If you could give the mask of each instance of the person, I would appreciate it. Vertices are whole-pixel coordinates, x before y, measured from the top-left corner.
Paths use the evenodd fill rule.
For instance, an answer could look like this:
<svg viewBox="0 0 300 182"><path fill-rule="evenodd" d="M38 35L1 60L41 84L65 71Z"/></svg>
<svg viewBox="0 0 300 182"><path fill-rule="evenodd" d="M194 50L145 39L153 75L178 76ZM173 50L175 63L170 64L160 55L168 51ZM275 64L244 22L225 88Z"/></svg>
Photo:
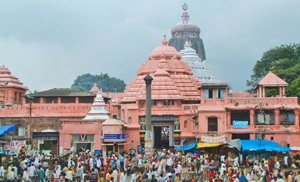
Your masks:
<svg viewBox="0 0 300 182"><path fill-rule="evenodd" d="M66 179L70 180L71 182L73 179L73 173L70 167L66 174Z"/></svg>
<svg viewBox="0 0 300 182"><path fill-rule="evenodd" d="M35 176L36 169L34 165L35 164L31 164L31 166L29 168L29 176L32 181L35 181L33 179Z"/></svg>
<svg viewBox="0 0 300 182"><path fill-rule="evenodd" d="M297 182L300 182L300 171L298 171L297 180Z"/></svg>
<svg viewBox="0 0 300 182"><path fill-rule="evenodd" d="M166 181L169 182L173 182L172 177L173 176L169 176L168 180Z"/></svg>
<svg viewBox="0 0 300 182"><path fill-rule="evenodd" d="M116 176L118 176L118 173L117 168L114 168L113 173L114 178L115 176L114 180L114 182L117 182L118 180L118 178Z"/></svg>
<svg viewBox="0 0 300 182"><path fill-rule="evenodd" d="M124 171L121 172L120 181L118 182L127 182L127 176L124 172Z"/></svg>
<svg viewBox="0 0 300 182"><path fill-rule="evenodd" d="M233 177L233 182L239 182L239 180L236 175L235 173L232 177Z"/></svg>
<svg viewBox="0 0 300 182"><path fill-rule="evenodd" d="M290 171L287 177L287 180L285 181L289 182L293 182L293 173L294 172Z"/></svg>
<svg viewBox="0 0 300 182"><path fill-rule="evenodd" d="M135 172L133 172L131 176L131 181L129 182L137 182L137 177Z"/></svg>
<svg viewBox="0 0 300 182"><path fill-rule="evenodd" d="M282 178L282 176L280 174L278 177L274 177L277 178L275 182L285 182Z"/></svg>
<svg viewBox="0 0 300 182"><path fill-rule="evenodd" d="M240 177L239 180L241 182L249 182L245 176L244 177L244 172L242 172Z"/></svg>
<svg viewBox="0 0 300 182"><path fill-rule="evenodd" d="M45 175L45 181L49 182L48 181L50 180L50 172L49 168L50 167L46 168Z"/></svg>
<svg viewBox="0 0 300 182"><path fill-rule="evenodd" d="M38 182L44 182L45 178L45 174L43 169L39 166L38 169L37 173L38 177Z"/></svg>
<svg viewBox="0 0 300 182"><path fill-rule="evenodd" d="M165 178L164 180L163 175L161 172L160 177L158 180L158 182L165 182Z"/></svg>
<svg viewBox="0 0 300 182"><path fill-rule="evenodd" d="M28 168L24 168L24 170L22 178L22 182L29 182L30 180L28 170Z"/></svg>
<svg viewBox="0 0 300 182"><path fill-rule="evenodd" d="M77 170L77 176L76 174L77 180L81 180L82 179L83 171L81 164L80 166L79 164L79 168Z"/></svg>
<svg viewBox="0 0 300 182"><path fill-rule="evenodd" d="M14 170L13 167L10 171L9 173L8 171L7 177L7 181L10 182L14 182L15 180L14 174Z"/></svg>
<svg viewBox="0 0 300 182"><path fill-rule="evenodd" d="M152 175L152 177L150 181L151 182L158 182L158 181L155 177L155 175Z"/></svg>

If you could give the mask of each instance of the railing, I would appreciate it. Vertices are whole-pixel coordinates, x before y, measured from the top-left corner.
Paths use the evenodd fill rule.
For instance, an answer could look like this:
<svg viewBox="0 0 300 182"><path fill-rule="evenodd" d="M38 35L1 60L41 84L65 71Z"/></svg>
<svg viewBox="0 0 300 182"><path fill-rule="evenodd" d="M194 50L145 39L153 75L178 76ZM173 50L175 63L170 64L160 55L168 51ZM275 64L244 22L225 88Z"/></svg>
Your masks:
<svg viewBox="0 0 300 182"><path fill-rule="evenodd" d="M238 102L240 104L257 104L257 105L261 103L265 105L266 104L270 105L275 104L298 104L298 100L297 97L266 97L262 98L231 98L229 99L229 103L233 103L233 104Z"/></svg>
<svg viewBox="0 0 300 182"><path fill-rule="evenodd" d="M98 121L94 120L65 120L64 119L63 124L101 124L103 121L96 120Z"/></svg>

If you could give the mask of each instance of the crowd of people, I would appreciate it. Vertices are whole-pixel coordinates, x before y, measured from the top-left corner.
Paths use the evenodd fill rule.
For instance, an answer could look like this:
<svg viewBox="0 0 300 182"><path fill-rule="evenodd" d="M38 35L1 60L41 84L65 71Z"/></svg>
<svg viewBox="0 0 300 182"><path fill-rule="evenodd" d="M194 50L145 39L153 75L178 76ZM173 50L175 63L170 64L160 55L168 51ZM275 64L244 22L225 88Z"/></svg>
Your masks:
<svg viewBox="0 0 300 182"><path fill-rule="evenodd" d="M202 181L217 182L258 182L300 182L300 172L295 173L293 169L298 167L290 161L288 154L284 159L282 165L276 156L272 157L264 158L257 156L251 160L247 157L244 157L230 153L227 155L221 155L210 153L202 154L187 152L179 152L163 149L161 150L155 150L149 154L142 151L126 153L127 152L117 153L112 153L108 156L96 155L87 150L77 153L70 153L67 155L59 157L51 157L53 158L45 161L46 156L40 152L36 152L30 155L20 154L5 170L3 166L0 167L0 177L9 181L25 181L23 182L34 181L42 182L51 181L83 181L106 182L124 182L128 181L135 182L177 182L181 181L190 182Z"/></svg>

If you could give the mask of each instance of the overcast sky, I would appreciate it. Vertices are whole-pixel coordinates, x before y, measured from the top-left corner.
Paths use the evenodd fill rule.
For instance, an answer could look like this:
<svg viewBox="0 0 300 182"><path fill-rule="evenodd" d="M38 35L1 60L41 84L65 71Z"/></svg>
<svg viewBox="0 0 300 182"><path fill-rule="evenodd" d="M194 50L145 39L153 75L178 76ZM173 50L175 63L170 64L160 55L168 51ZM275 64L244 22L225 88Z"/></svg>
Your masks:
<svg viewBox="0 0 300 182"><path fill-rule="evenodd" d="M148 59L148 55L153 51L155 47L160 46L165 33L168 39L171 37L170 30L181 18L183 2L187 2L191 21L201 28L200 35L204 42L207 60L220 80L228 82L235 91L246 90L246 80L249 79L255 62L261 58L263 52L272 47L295 42L299 43L300 31L300 0L294 0L170 0L108 0L104 1L96 0L89 0L85 1L79 0L66 1L58 0L28 0L24 1L0 0L0 64L5 65L11 70L13 75L19 78L31 91L36 90L40 91L53 88L70 87L77 76L86 73L96 74L107 73L111 76L123 79L127 84L134 78L139 67Z"/></svg>

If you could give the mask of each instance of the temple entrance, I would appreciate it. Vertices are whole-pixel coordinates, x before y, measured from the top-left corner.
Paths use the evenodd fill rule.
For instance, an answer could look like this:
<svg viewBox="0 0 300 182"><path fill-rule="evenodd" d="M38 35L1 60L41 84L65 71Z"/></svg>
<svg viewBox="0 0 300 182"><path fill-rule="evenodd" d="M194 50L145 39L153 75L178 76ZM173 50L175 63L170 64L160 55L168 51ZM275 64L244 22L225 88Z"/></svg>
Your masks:
<svg viewBox="0 0 300 182"><path fill-rule="evenodd" d="M170 127L168 126L153 126L154 143L154 148L155 148L159 149L164 148L168 149L170 146Z"/></svg>
<svg viewBox="0 0 300 182"><path fill-rule="evenodd" d="M91 143L76 143L76 147L77 151L76 150L77 153L81 152L85 152L87 150L91 151Z"/></svg>

